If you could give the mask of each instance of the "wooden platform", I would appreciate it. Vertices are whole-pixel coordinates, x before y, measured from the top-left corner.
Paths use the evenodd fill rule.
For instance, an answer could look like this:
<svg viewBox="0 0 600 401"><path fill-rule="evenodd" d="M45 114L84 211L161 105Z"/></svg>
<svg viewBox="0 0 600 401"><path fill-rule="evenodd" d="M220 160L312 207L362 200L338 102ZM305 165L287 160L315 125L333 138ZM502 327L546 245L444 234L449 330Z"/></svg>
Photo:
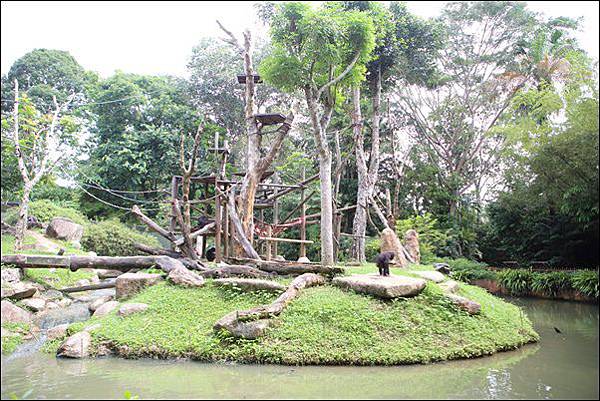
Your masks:
<svg viewBox="0 0 600 401"><path fill-rule="evenodd" d="M242 75L237 75L237 79L238 83L243 84L245 84L247 76L244 74L240 74ZM255 74L253 77L254 83L261 83L263 82L259 75Z"/></svg>
<svg viewBox="0 0 600 401"><path fill-rule="evenodd" d="M286 117L282 114L275 113L273 114L256 114L255 117L259 123L260 123L264 126L274 125L281 124L285 121Z"/></svg>

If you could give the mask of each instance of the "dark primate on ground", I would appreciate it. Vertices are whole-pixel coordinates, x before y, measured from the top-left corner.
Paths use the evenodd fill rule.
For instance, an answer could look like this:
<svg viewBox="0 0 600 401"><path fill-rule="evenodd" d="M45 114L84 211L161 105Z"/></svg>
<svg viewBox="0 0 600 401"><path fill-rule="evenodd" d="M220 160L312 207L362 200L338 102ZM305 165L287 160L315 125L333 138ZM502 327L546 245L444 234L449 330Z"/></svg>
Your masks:
<svg viewBox="0 0 600 401"><path fill-rule="evenodd" d="M215 260L216 256L216 248L213 246L206 250L205 257L207 260L211 262Z"/></svg>
<svg viewBox="0 0 600 401"><path fill-rule="evenodd" d="M375 260L377 266L379 270L379 274L383 276L389 276L389 264L391 260L393 260L395 255L394 252L383 252L378 255Z"/></svg>

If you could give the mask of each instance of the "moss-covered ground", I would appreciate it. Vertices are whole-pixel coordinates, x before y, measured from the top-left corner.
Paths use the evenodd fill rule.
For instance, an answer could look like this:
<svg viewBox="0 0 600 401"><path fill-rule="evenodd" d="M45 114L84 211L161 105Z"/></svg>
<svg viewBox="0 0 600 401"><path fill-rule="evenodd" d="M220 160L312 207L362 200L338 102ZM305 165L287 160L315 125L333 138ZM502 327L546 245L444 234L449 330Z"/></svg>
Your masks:
<svg viewBox="0 0 600 401"><path fill-rule="evenodd" d="M336 288L329 285L306 289L276 320L276 324L268 330L265 336L257 340L237 340L212 330L213 324L226 313L270 302L278 295L260 292L244 293L231 289L216 288L210 280L202 289L187 289L164 283L151 287L129 301L148 303L150 308L142 313L123 318L113 314L70 326L70 333L100 322L100 327L92 331L95 346L104 342L123 357L191 358L200 360L298 364L320 364L385 365L421 363L486 355L499 351L513 349L538 339L530 321L519 308L487 293L484 289L462 284L461 294L482 304L481 315L471 316L448 302L436 284L428 283L426 288L418 297L385 301ZM365 273L377 270L372 264L357 268L349 268L351 273ZM52 351L59 343L55 342L47 345L46 349ZM401 271L394 268L393 273L397 274Z"/></svg>

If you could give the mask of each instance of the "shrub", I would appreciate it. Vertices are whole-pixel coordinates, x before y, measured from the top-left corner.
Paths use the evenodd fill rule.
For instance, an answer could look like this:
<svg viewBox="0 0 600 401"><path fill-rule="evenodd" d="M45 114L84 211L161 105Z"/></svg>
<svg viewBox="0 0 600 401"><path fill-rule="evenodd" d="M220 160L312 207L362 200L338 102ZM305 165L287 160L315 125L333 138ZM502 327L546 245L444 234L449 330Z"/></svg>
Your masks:
<svg viewBox="0 0 600 401"><path fill-rule="evenodd" d="M87 225L81 243L84 249L88 251L95 251L98 255L109 256L132 256L140 253L134 246L135 243L142 243L146 245L156 247L160 245L157 239L147 234L143 234L134 230L115 220L106 220L101 222Z"/></svg>
<svg viewBox="0 0 600 401"><path fill-rule="evenodd" d="M533 273L531 285L531 291L537 292L552 296L556 296L561 291L570 288L571 284L571 274L564 272L553 272L549 273Z"/></svg>
<svg viewBox="0 0 600 401"><path fill-rule="evenodd" d="M599 289L599 281L598 272L592 271L583 271L576 271L571 277L571 284L572 288L587 296L598 298L600 294Z"/></svg>
<svg viewBox="0 0 600 401"><path fill-rule="evenodd" d="M421 254L421 258L424 263L430 262L436 255L443 254L447 245L448 237L446 231L439 228L437 220L431 214L427 213L422 216L418 215L407 219L399 220L396 224L396 231L400 239L403 238L406 232L411 229L416 230L419 235L419 243Z"/></svg>
<svg viewBox="0 0 600 401"><path fill-rule="evenodd" d="M367 261L374 261L377 255L379 254L380 250L380 242L379 238L375 237L376 238L367 237L365 243L365 257Z"/></svg>
<svg viewBox="0 0 600 401"><path fill-rule="evenodd" d="M446 262L451 267L452 273L452 277L457 280L468 282L479 279L495 279L497 274L493 271L487 269L487 265L484 263L474 261L462 258L448 260Z"/></svg>
<svg viewBox="0 0 600 401"><path fill-rule="evenodd" d="M497 274L501 285L507 289L512 295L524 295L531 291L534 275L532 271L524 269L508 269Z"/></svg>
<svg viewBox="0 0 600 401"><path fill-rule="evenodd" d="M44 200L31 201L29 205L29 215L34 216L41 222L48 222L56 217L66 217L78 224L85 225L88 223L88 219L83 214L77 210L72 208L60 206L49 200L44 199ZM12 225L16 224L18 217L18 207L10 208L6 213L5 218L6 223Z"/></svg>

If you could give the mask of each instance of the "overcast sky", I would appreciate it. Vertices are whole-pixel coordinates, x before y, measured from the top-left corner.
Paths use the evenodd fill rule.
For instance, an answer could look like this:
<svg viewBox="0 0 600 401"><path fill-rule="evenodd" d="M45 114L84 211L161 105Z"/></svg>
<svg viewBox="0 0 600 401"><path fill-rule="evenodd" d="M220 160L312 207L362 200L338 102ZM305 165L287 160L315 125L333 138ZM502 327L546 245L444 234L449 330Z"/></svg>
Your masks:
<svg viewBox="0 0 600 401"><path fill-rule="evenodd" d="M111 75L115 70L143 74L167 74L187 76L186 67L193 46L204 36L219 36L220 32L214 20L218 19L234 33L240 33L247 27L264 32L257 20L252 2L175 2L33 2L1 1L1 73L5 74L16 59L36 48L45 48L65 50L71 53L84 68L98 72L105 77ZM599 36L598 21L599 9L598 2L571 1L549 2L528 2L530 9L552 16L584 17L582 31L578 33L580 42L590 55L598 59ZM408 7L413 13L425 17L437 16L444 2L408 1Z"/></svg>

